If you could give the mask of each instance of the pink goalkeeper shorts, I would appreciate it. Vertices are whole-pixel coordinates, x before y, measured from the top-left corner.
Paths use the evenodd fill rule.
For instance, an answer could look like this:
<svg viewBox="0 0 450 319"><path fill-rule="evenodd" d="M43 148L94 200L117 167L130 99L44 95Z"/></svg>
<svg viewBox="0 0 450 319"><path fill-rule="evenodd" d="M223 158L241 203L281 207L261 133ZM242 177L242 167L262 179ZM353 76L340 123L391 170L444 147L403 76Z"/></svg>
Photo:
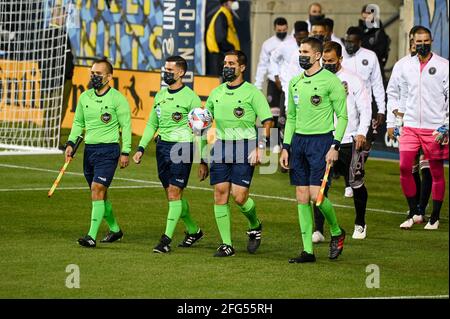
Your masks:
<svg viewBox="0 0 450 319"><path fill-rule="evenodd" d="M401 135L399 139L399 151L402 152L406 151L417 152L421 147L423 151L426 159L433 160L444 160L448 159L449 155L449 145L441 145L435 142L435 137L431 134L435 131L432 129L423 129L408 127L403 127Z"/></svg>

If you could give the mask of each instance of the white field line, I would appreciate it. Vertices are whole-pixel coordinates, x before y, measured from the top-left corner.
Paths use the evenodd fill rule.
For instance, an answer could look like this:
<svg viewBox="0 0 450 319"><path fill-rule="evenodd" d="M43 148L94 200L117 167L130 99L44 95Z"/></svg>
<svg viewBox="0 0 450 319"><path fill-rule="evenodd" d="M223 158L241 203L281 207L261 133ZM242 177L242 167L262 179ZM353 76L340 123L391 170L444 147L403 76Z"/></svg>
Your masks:
<svg viewBox="0 0 450 319"><path fill-rule="evenodd" d="M59 173L59 170L54 170L39 168L6 164L0 164L0 167L10 168L21 169L54 173ZM255 197L285 201L289 201L294 202L297 200L294 198L284 197L267 195L251 193L249 194L253 197ZM138 183L156 185L161 186L160 182L144 180L126 178L114 177L114 180L119 180ZM399 215L405 215L407 211L401 212L387 210L372 208L368 208L365 210L369 211L388 214ZM188 189L200 190L205 191L213 192L212 188L201 187L195 186L188 186ZM332 203L334 207L349 209L354 209L354 206L344 205ZM83 176L83 173L69 172L65 172L65 174L70 175ZM126 186L120 188L138 188L142 186L131 187L127 186ZM12 189L15 191L21 191L27 189ZM441 216L440 220L447 220L449 219ZM33 189L37 191L42 189ZM119 189L119 186L114 187Z"/></svg>
<svg viewBox="0 0 450 319"><path fill-rule="evenodd" d="M338 298L341 299L448 299L449 297L449 295L436 295L432 296L399 296L379 297L371 297L343 298Z"/></svg>
<svg viewBox="0 0 450 319"><path fill-rule="evenodd" d="M16 189L12 188L8 189L0 189L0 192L12 192L33 191L47 191L50 189L48 188L36 187L38 188L26 188ZM151 188L158 188L161 186L155 185L138 185L140 186L135 185L131 186L130 185L128 186L112 186L108 188L113 189L130 189ZM57 190L88 190L88 186L86 183L86 186L70 187L58 187Z"/></svg>

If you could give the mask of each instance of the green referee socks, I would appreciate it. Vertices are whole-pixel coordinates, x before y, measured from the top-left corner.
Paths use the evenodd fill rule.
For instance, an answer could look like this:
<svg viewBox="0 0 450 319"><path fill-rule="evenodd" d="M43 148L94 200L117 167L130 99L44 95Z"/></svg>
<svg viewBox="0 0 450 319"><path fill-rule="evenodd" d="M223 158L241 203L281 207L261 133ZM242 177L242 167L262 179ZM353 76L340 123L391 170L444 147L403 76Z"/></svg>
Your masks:
<svg viewBox="0 0 450 319"><path fill-rule="evenodd" d="M224 204L226 205L214 205L214 210L216 222L219 230L220 235L222 239L222 242L228 245L232 246L231 237L231 225L230 208L228 204Z"/></svg>
<svg viewBox="0 0 450 319"><path fill-rule="evenodd" d="M256 215L256 209L254 201L250 198L248 198L248 200L243 204L245 205L239 206L239 207L241 211L249 221L249 228L251 229L255 229L259 227L260 223Z"/></svg>
<svg viewBox="0 0 450 319"><path fill-rule="evenodd" d="M318 207L324 216L327 222L330 226L330 231L332 236L338 236L341 234L341 230L338 224L336 216L335 211L330 200L326 197L324 197L322 204Z"/></svg>
<svg viewBox="0 0 450 319"><path fill-rule="evenodd" d="M190 214L189 205L187 200L186 199L182 199L182 211L181 216L180 216L184 223L186 227L188 234L196 234L199 228L195 221L192 218Z"/></svg>
<svg viewBox="0 0 450 319"><path fill-rule="evenodd" d="M105 209L104 218L106 221L110 229L110 231L115 232L119 232L120 228L115 217L114 217L112 208L112 204L109 200L105 200Z"/></svg>
<svg viewBox="0 0 450 319"><path fill-rule="evenodd" d="M182 202L181 200L177 200L175 201L169 201L169 209L167 219L165 234L167 237L172 238L175 229L179 219L182 213Z"/></svg>
<svg viewBox="0 0 450 319"><path fill-rule="evenodd" d="M301 233L302 237L303 247L304 251L310 254L313 254L313 248L312 237L313 225L312 208L310 204L298 204L297 206Z"/></svg>
<svg viewBox="0 0 450 319"><path fill-rule="evenodd" d="M92 205L91 222L90 228L88 234L91 237L95 240L97 236L98 231L104 215L105 213L105 201L103 200L99 200L95 201L92 201Z"/></svg>

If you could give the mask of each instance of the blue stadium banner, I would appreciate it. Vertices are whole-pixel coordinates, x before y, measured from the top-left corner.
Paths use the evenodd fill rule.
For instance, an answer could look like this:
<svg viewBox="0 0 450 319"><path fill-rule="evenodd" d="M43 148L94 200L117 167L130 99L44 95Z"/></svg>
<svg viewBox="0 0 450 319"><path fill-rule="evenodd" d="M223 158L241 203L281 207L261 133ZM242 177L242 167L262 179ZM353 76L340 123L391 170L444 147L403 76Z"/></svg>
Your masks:
<svg viewBox="0 0 450 319"><path fill-rule="evenodd" d="M174 54L181 54L187 57L193 57L189 66L191 72L200 75L205 75L204 60L204 43L203 39L204 21L204 8L207 0L188 0L184 1L156 0L64 0L65 4L72 3L74 15L69 17L72 21L69 34L73 51L79 62L84 65L90 65L90 58L106 56L111 60L115 68L145 71L153 71L160 70L164 63L163 50L167 55L172 49ZM163 29L163 23L167 27L173 26L173 47L168 46L169 42L162 43L170 39Z"/></svg>
<svg viewBox="0 0 450 319"><path fill-rule="evenodd" d="M174 55L183 57L188 62L188 68L185 76L184 77L184 83L192 89L193 85L195 66L196 36L197 0L163 0L163 23L162 46L162 54L163 60L170 56Z"/></svg>

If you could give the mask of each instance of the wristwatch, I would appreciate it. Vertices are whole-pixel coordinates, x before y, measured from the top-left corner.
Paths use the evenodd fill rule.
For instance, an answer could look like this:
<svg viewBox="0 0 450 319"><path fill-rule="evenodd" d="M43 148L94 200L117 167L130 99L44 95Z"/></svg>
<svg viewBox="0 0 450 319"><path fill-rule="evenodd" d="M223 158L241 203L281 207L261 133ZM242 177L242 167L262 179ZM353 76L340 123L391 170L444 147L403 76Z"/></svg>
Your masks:
<svg viewBox="0 0 450 319"><path fill-rule="evenodd" d="M340 149L340 142L336 140L334 140L332 146L331 144L331 148L334 148L334 150L339 151Z"/></svg>
<svg viewBox="0 0 450 319"><path fill-rule="evenodd" d="M265 149L266 147L267 139L264 137L258 141L258 148L261 149Z"/></svg>

